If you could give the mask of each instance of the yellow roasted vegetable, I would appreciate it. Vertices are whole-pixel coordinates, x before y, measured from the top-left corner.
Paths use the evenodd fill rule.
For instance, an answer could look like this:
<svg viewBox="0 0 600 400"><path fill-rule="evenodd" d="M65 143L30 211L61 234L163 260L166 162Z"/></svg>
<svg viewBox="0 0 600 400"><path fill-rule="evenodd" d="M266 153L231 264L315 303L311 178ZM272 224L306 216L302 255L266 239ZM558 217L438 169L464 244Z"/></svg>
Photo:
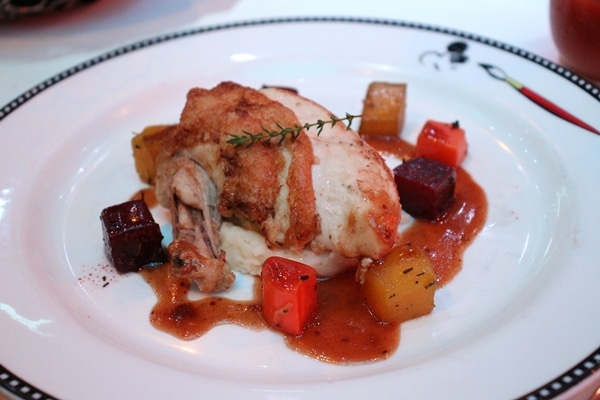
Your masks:
<svg viewBox="0 0 600 400"><path fill-rule="evenodd" d="M434 297L436 286L436 276L429 259L421 249L409 243L395 246L383 259L373 263L362 275L362 291L367 305L375 317L384 322L402 322L428 314L434 309Z"/></svg>
<svg viewBox="0 0 600 400"><path fill-rule="evenodd" d="M134 136L131 142L136 170L140 179L147 184L153 185L156 174L156 160L160 151L163 146L163 142L173 127L172 125L154 125L146 127L141 133Z"/></svg>
<svg viewBox="0 0 600 400"><path fill-rule="evenodd" d="M406 84L402 83L392 83L375 81L369 85L363 106L361 122L359 129L359 134L363 136L398 136L403 129L405 116L406 104Z"/></svg>

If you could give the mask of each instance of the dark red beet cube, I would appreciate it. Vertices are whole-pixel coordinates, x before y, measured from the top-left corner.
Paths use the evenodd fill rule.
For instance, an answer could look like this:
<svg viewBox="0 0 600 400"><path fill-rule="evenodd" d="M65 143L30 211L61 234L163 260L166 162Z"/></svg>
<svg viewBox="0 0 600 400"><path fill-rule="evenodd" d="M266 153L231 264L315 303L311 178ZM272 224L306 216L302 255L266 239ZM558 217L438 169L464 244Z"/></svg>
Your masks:
<svg viewBox="0 0 600 400"><path fill-rule="evenodd" d="M437 218L449 205L454 197L456 174L455 169L439 161L420 157L406 161L394 169L394 176L400 197L400 201L404 210L413 217L432 220Z"/></svg>
<svg viewBox="0 0 600 400"><path fill-rule="evenodd" d="M100 216L103 226L103 238L106 255L115 268L122 273L138 271L141 267L166 261L166 254L161 243L163 238L159 226L155 221L146 203L142 200L134 200L106 208L102 211Z"/></svg>

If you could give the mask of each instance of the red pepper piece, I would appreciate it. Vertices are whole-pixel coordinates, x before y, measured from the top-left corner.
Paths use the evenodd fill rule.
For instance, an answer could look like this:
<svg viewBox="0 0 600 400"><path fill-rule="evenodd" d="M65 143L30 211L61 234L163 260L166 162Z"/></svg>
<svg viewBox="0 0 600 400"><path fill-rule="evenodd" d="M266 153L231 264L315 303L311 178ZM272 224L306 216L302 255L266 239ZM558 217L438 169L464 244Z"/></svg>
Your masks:
<svg viewBox="0 0 600 400"><path fill-rule="evenodd" d="M422 129L417 139L416 150L417 156L423 157L441 162L453 168L457 168L463 161L467 154L467 150L468 146L464 129L460 127L458 122L450 123L442 122L431 120L427 120Z"/></svg>
<svg viewBox="0 0 600 400"><path fill-rule="evenodd" d="M292 260L279 257L269 257L263 264L261 272L263 291L263 300L262 309L263 317L269 325L287 334L294 335L299 335L317 307L317 283L316 270L308 265Z"/></svg>

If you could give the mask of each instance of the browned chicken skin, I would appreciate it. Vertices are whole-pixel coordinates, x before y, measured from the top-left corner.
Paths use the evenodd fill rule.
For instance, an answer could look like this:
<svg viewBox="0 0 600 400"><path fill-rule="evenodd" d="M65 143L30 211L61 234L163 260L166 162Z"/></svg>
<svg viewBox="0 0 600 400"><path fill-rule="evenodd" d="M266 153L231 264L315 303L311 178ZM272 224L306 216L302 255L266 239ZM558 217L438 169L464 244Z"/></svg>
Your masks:
<svg viewBox="0 0 600 400"><path fill-rule="evenodd" d="M281 247L300 250L320 231L316 213L311 171L313 160L312 148L309 140L304 134L295 140L261 142L247 148L234 146L225 142L234 134L244 131L261 132L264 128L277 129L277 123L287 126L299 125L293 112L279 103L269 99L259 92L230 82L225 82L210 90L196 88L190 91L178 126L170 136L158 161L156 189L159 202L175 213L180 213L183 205L198 209L200 193L196 193L196 199L181 199L187 183L175 180L184 158L193 163L209 177L215 188L214 204L220 216L263 234L270 248ZM221 268L224 282L214 284L212 289L202 282L198 285L207 291L220 290L230 281L229 267L224 264ZM173 224L175 241L205 241L190 238L187 230L181 230L179 225ZM218 237L218 227L214 225L207 229L210 237ZM203 256L216 258L218 254L211 253ZM187 267L188 261L180 261Z"/></svg>
<svg viewBox="0 0 600 400"><path fill-rule="evenodd" d="M302 97L281 89L268 89L265 93L230 82L224 82L209 90L197 88L190 90L179 124L168 137L157 162L156 194L161 205L170 209L173 216L173 242L169 247L175 273L186 275L195 281L201 290L208 292L226 290L235 279L220 243L219 232L222 222L243 228L246 233L260 236L266 253L282 251L302 259L303 251L326 256L330 252L354 262L359 257L381 257L393 244L400 217L400 204L391 173L380 156L353 131L345 129L341 123L330 129L325 129L319 137L304 132L294 139L261 141L249 146L236 147L228 142L232 134L255 133L302 125L307 122L298 118L329 118L326 110ZM338 182L335 173L341 174Z"/></svg>

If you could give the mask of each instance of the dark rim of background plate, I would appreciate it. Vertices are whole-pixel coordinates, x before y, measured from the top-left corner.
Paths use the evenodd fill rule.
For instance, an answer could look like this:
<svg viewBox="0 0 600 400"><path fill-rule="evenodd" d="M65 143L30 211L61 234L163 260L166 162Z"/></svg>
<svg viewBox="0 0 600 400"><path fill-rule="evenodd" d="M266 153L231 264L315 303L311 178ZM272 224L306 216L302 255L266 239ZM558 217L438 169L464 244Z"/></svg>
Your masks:
<svg viewBox="0 0 600 400"><path fill-rule="evenodd" d="M436 32L484 44L516 55L541 66L571 82L600 102L600 89L566 68L535 54L499 41L473 34L447 28L412 22L360 17L308 17L275 18L237 22L185 30L159 36L136 42L113 50L83 62L49 78L28 90L0 109L0 121L32 98L61 81L73 75L103 62L125 54L168 41L214 31L270 24L326 22L382 25ZM600 347L582 361L548 383L514 400L545 400L552 399L572 388L600 370ZM0 385L11 393L25 400L51 400L56 399L24 381L0 364Z"/></svg>

